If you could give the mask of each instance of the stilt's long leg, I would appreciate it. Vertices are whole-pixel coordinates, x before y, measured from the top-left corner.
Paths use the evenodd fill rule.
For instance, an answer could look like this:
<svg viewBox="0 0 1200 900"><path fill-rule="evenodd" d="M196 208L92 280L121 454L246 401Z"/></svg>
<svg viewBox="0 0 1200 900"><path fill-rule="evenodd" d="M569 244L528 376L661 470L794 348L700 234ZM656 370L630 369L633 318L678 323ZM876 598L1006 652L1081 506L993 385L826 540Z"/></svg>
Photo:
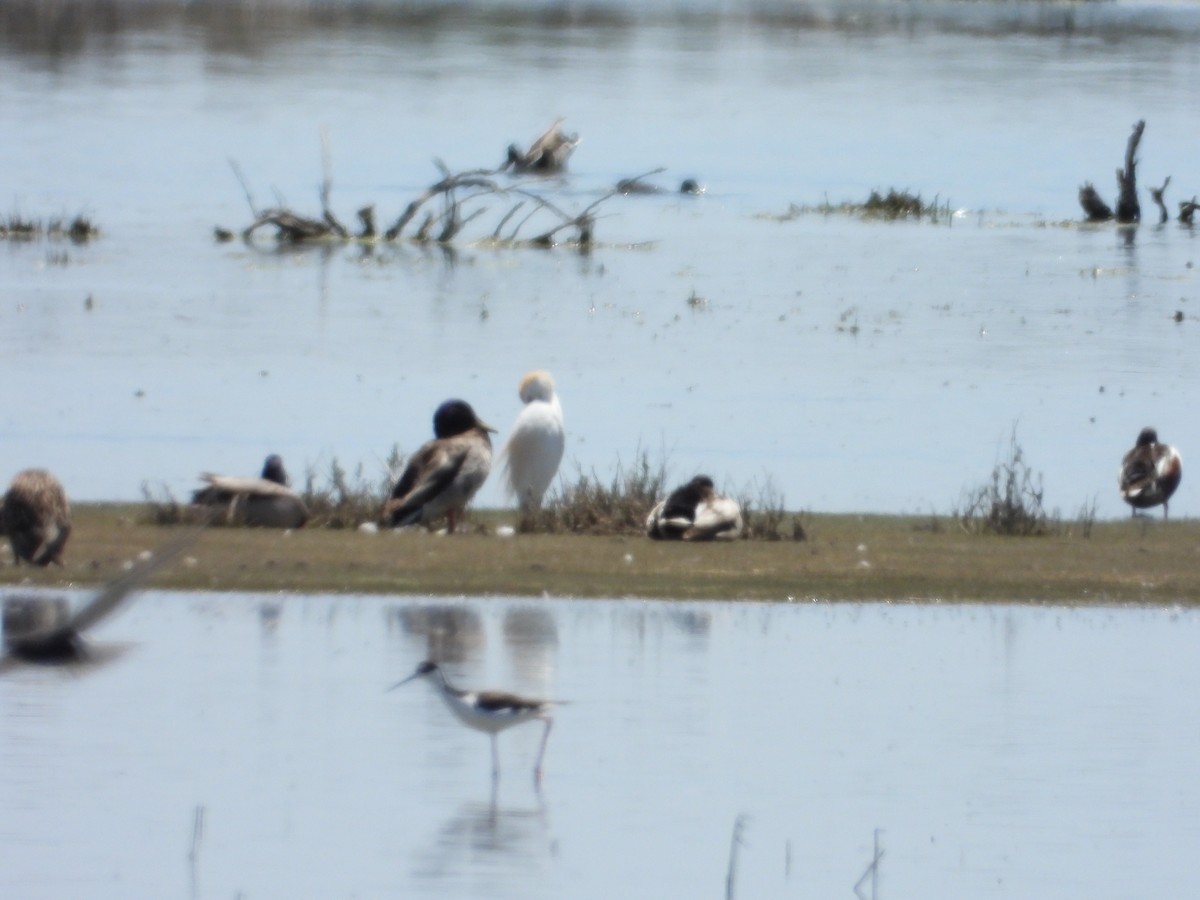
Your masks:
<svg viewBox="0 0 1200 900"><path fill-rule="evenodd" d="M497 737L494 732L491 736L492 758L492 774L494 782L499 776L499 762L497 741Z"/></svg>
<svg viewBox="0 0 1200 900"><path fill-rule="evenodd" d="M534 771L535 780L540 781L542 774L542 768L543 760L549 736L553 723L553 719L548 716L544 718L545 723L545 727Z"/></svg>

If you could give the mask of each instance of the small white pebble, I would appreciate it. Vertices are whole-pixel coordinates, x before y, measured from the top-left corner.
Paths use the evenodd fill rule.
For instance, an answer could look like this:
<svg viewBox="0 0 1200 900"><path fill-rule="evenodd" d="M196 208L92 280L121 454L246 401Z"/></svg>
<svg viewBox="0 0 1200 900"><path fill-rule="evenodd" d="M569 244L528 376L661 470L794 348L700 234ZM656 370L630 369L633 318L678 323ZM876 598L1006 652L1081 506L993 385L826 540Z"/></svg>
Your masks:
<svg viewBox="0 0 1200 900"><path fill-rule="evenodd" d="M627 564L632 564L634 560L633 554L627 553L623 557L624 562Z"/></svg>
<svg viewBox="0 0 1200 900"><path fill-rule="evenodd" d="M857 547L857 551L860 553L866 553L868 549L865 544L859 544Z"/></svg>
<svg viewBox="0 0 1200 900"><path fill-rule="evenodd" d="M368 534L373 535L378 533L378 525L374 522L367 521L362 523L358 526L357 531L362 534Z"/></svg>
<svg viewBox="0 0 1200 900"><path fill-rule="evenodd" d="M871 564L868 560L864 559L858 562L857 567L860 569L867 569L871 568Z"/></svg>
<svg viewBox="0 0 1200 900"><path fill-rule="evenodd" d="M193 556L187 556L183 561L184 565L189 568L194 567L198 564L197 558Z"/></svg>
<svg viewBox="0 0 1200 900"><path fill-rule="evenodd" d="M511 525L501 525L496 528L495 533L496 537L506 538L514 536L517 530Z"/></svg>
<svg viewBox="0 0 1200 900"><path fill-rule="evenodd" d="M148 550L143 550L136 557L138 561L142 562L146 562L153 558L153 553Z"/></svg>

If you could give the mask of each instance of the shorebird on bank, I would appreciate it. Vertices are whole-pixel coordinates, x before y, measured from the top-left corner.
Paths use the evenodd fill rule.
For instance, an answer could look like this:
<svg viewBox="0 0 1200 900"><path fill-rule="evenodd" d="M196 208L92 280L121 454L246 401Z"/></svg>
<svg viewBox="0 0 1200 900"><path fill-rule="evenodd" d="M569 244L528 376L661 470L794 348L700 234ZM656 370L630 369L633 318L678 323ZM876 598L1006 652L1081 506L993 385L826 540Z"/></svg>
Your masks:
<svg viewBox="0 0 1200 900"><path fill-rule="evenodd" d="M1119 473L1119 486L1123 499L1131 505L1133 516L1139 510L1162 504L1164 520L1168 515L1168 502L1179 485L1182 475L1182 461L1179 452L1172 446L1159 442L1155 428L1146 427L1141 431L1133 448L1124 455Z"/></svg>
<svg viewBox="0 0 1200 900"><path fill-rule="evenodd" d="M504 468L504 485L508 494L517 498L522 515L528 515L540 508L544 496L558 471L565 445L563 414L552 376L547 371L534 371L525 375L519 385L519 396L524 404L501 451Z"/></svg>
<svg viewBox="0 0 1200 900"><path fill-rule="evenodd" d="M699 475L674 491L651 510L646 522L646 534L653 539L675 539L687 541L732 540L741 537L744 525L740 507L736 500L716 494L712 479L704 475Z"/></svg>
<svg viewBox="0 0 1200 900"><path fill-rule="evenodd" d="M487 478L491 468L492 448L489 432L494 433L495 429L481 421L468 403L455 399L440 404L434 416L434 439L426 443L410 458L383 511L384 521L393 528L423 523L429 524L443 516L447 518L449 534L454 533L460 515Z"/></svg>
<svg viewBox="0 0 1200 900"><path fill-rule="evenodd" d="M14 476L0 506L0 534L8 534L16 565L23 561L43 567L52 563L63 564L62 555L71 530L71 519L68 501L63 486L52 473L44 469L27 469Z"/></svg>
<svg viewBox="0 0 1200 900"><path fill-rule="evenodd" d="M418 666L414 673L387 690L392 690L417 679L426 678L457 719L467 726L490 736L492 751L492 775L494 780L499 777L499 764L497 734L506 729L529 721L538 720L544 722L545 726L534 770L535 781L541 781L543 759L553 721L551 711L554 706L562 702L527 698L508 693L492 691L467 691L450 686L439 666L434 661L425 661Z"/></svg>

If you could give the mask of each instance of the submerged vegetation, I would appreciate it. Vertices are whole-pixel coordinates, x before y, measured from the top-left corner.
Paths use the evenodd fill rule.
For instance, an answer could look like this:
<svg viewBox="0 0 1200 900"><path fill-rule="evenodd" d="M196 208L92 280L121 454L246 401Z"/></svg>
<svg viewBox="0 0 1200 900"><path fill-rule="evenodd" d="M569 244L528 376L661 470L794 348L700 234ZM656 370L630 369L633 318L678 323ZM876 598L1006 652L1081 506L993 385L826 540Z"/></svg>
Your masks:
<svg viewBox="0 0 1200 900"><path fill-rule="evenodd" d="M790 221L805 215L840 215L853 216L868 220L894 221L911 219L928 221L933 224L951 223L954 213L949 201L942 201L938 195L930 202L922 200L921 195L890 188L885 194L873 189L865 202L845 201L836 204L826 200L816 205L800 205L793 203L781 214L765 214L760 217L780 222Z"/></svg>
<svg viewBox="0 0 1200 900"><path fill-rule="evenodd" d="M43 220L27 218L18 214L12 214L0 219L0 240L12 240L16 241L41 239L58 240L68 240L78 243L84 243L99 236L99 229L89 218L81 214L69 219L60 217Z"/></svg>

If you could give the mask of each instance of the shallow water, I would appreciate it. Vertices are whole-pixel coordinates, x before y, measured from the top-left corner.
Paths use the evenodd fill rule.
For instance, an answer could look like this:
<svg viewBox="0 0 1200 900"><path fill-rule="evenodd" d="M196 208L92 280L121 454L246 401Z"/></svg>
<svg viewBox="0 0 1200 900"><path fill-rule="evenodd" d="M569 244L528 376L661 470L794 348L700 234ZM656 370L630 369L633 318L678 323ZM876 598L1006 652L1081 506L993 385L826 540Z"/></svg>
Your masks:
<svg viewBox="0 0 1200 900"><path fill-rule="evenodd" d="M117 660L83 673L24 667L0 677L0 895L24 897L481 897L721 896L734 820L748 817L737 864L737 897L848 897L880 842L878 897L1186 896L1200 819L1200 791L1193 776L1197 709L1196 615L1188 611L865 605L777 605L496 599L452 602L416 598L290 597L149 593L96 634L97 644L126 648ZM431 653L443 659L452 681L570 700L556 715L540 795L529 776L541 726L523 725L500 736L502 775L493 795L487 738L461 727L423 683L384 691Z"/></svg>
<svg viewBox="0 0 1200 900"><path fill-rule="evenodd" d="M643 451L666 458L675 479L703 469L729 489L773 484L789 507L821 511L946 512L988 477L1015 424L1029 464L1045 476L1047 505L1069 515L1093 499L1101 517L1126 514L1115 492L1115 465L1144 424L1184 450L1200 444L1200 425L1181 412L1197 381L1195 233L1174 223L1128 231L1059 225L1080 217L1075 190L1090 179L1109 197L1131 123L1143 117L1142 184L1173 176L1169 203L1196 192L1200 65L1196 4L1115 4L1059 5L878 3L737 14L720 6L654 6L655 15L617 4L478 19L462 11L425 21L199 16L136 19L53 42L44 35L0 44L0 119L4 206L35 218L86 211L105 233L88 247L41 243L0 245L0 376L24 401L0 409L5 466L50 465L78 499L135 499L146 480L184 497L202 469L252 475L267 452L281 452L296 477L337 460L375 480L393 443L408 452L429 436L431 410L446 396L463 395L501 431L517 412L516 381L530 367L556 374L570 429L566 471L609 471ZM553 201L577 210L622 178L665 165L664 186L693 175L709 186L705 197L614 198L604 203L592 254L462 248L455 260L407 247L282 253L211 241L212 226L243 227L251 218L228 160L237 160L260 206L277 191L301 211L316 212L323 128L330 138L334 209L347 222L362 203L376 202L382 224L436 177L433 156L456 169L496 165L509 141L526 142L558 114L584 137L567 182L545 186ZM790 205L855 200L890 186L940 198L963 212L949 224L870 224L839 216L776 220ZM1187 479L1172 511L1192 515ZM504 502L493 480L479 502Z"/></svg>

